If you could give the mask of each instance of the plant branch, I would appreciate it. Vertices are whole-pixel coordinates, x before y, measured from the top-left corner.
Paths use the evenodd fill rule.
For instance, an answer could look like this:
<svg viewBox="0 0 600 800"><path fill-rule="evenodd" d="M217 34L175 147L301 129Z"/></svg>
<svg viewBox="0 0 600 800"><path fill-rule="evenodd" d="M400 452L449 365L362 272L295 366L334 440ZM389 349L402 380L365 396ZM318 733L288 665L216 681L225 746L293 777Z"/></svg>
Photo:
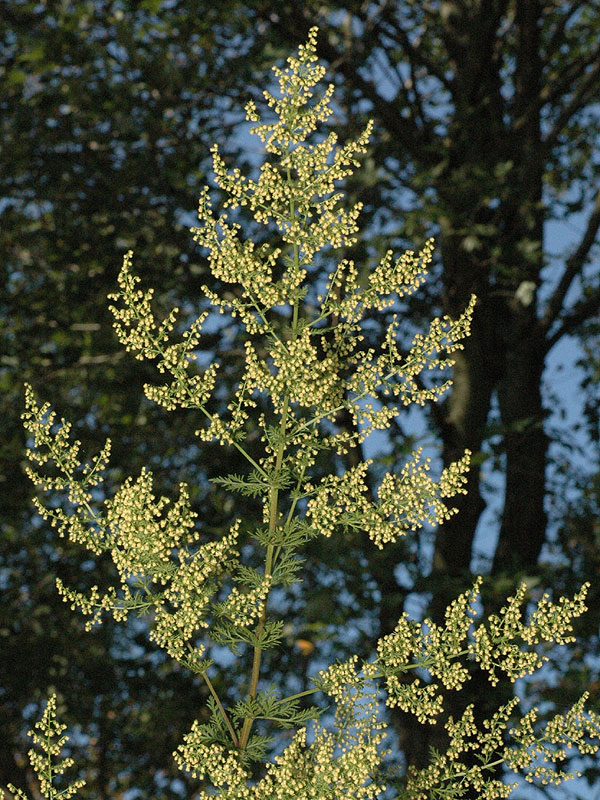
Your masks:
<svg viewBox="0 0 600 800"><path fill-rule="evenodd" d="M201 673L215 701L231 735L232 741L235 747L239 747L240 745L238 738L226 712L206 671Z"/></svg>

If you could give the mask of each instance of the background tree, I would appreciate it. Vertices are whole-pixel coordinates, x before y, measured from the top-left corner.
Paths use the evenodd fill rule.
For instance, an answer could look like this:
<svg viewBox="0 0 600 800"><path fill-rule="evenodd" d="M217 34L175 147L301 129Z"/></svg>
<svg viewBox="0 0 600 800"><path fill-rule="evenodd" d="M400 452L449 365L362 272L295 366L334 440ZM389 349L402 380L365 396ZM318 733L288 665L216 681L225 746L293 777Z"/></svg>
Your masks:
<svg viewBox="0 0 600 800"><path fill-rule="evenodd" d="M183 452L177 428L133 399L144 379L143 366L125 375L112 355L116 347L102 308L105 293L113 286L121 251L132 244L150 268L149 283L158 273L167 295L177 276L182 298L196 303L202 268L190 246L179 212L193 207L202 162L216 127L237 122L231 99L245 98L274 56L292 50L315 21L321 26L319 53L336 75L342 95L336 129L346 123L348 136L374 115L378 132L373 160L387 167L352 185L372 217L370 234L351 255L376 260L382 229L401 247L435 233L442 247L435 280L410 308L413 325L439 308L454 314L473 290L480 298L473 335L455 370L453 393L430 421L447 463L467 446L484 462L492 446L505 462L506 490L497 545L486 588L489 605L522 571L552 585L558 574L549 563L542 570L539 558L548 533L544 498L565 484L548 485L547 468L558 433L549 427L542 386L548 354L564 337L585 332L598 308L598 271L591 260L600 222L600 205L596 197L598 120L594 102L600 81L597 2L466 2L286 3L227 4L227 15L202 3L142 3L134 10L116 3L4 4L3 145L11 153L2 223L4 282L3 376L8 436L3 541L11 567L5 629L11 629L20 584L36 585L36 574L22 575L36 562L21 547L30 540L30 509L25 505L23 481L14 478L24 445L16 428L21 380L35 375L58 407L94 407L98 439L130 416L139 423L139 438L115 437L129 458L115 454L115 464L164 457L165 472L196 474L201 488L211 464L210 452ZM342 642L327 638L353 614L359 637L381 636L399 615L408 594L435 586L441 603L471 583L468 575L476 549L475 533L485 504L481 473L474 469L461 513L433 534L435 558L430 557L424 536L396 549L395 562L413 561L403 577L390 568L390 555L366 558L359 537L341 553L332 541L313 553L314 601L298 611L298 624L289 633L315 639L313 659L328 646L343 653ZM550 258L546 245L548 223L583 212L584 233L561 262ZM395 719L408 762L418 764L428 745L403 719ZM354 579L323 586L318 567L322 559L341 560ZM9 669L0 684L11 689L10 717L15 721L31 686L18 695ZM412 442L401 422L387 457L396 463ZM296 679L314 666L299 652L297 660L275 664ZM562 570L563 579L579 583L584 566L575 558ZM4 763L14 764L16 749L11 740ZM234 352L237 334L231 329L227 346ZM584 527L590 519L584 505L579 510ZM392 210L387 217L374 212L385 205ZM588 547L596 548L598 537L587 536ZM80 329L94 320L98 330Z"/></svg>

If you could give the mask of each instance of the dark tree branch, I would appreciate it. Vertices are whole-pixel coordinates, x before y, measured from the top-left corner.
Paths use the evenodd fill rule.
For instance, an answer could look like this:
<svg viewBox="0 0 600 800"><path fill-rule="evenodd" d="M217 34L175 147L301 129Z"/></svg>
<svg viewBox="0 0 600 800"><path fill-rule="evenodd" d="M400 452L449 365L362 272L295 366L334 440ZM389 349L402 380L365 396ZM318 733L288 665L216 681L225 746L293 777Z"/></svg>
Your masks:
<svg viewBox="0 0 600 800"><path fill-rule="evenodd" d="M382 21L390 27L381 30L402 48L411 66L411 71L418 65L425 67L433 77L434 76L451 94L453 89L453 80L447 78L443 71L423 50L419 50L411 41L406 31L399 25L395 19L388 19L384 17Z"/></svg>
<svg viewBox="0 0 600 800"><path fill-rule="evenodd" d="M421 121L423 128L428 124L425 116L422 98L418 88L417 67L411 53L408 51L408 63L410 74L411 88L414 100L413 101L413 106Z"/></svg>
<svg viewBox="0 0 600 800"><path fill-rule="evenodd" d="M580 325L600 311L600 287L583 300L575 304L571 311L560 319L561 324L559 329L551 336L546 341L545 352L549 352L552 347L564 336L574 332Z"/></svg>
<svg viewBox="0 0 600 800"><path fill-rule="evenodd" d="M397 68L390 64L386 54L382 52L375 56L381 70L387 76L391 85L395 85L400 96L405 105L411 109L413 116L420 116L423 120L422 112L409 95L408 91Z"/></svg>
<svg viewBox="0 0 600 800"><path fill-rule="evenodd" d="M322 36L318 43L318 51L353 85L361 91L363 97L372 103L374 112L379 118L383 126L391 133L396 135L403 145L414 156L422 159L425 155L425 151L431 143L431 135L428 129L421 129L412 117L402 117L399 113L399 105L397 100L388 101L380 95L373 82L362 77L359 72L361 64L357 64L356 57L358 53L358 43L355 39L355 47L341 56L329 43L326 36ZM363 58L362 63L367 60Z"/></svg>
<svg viewBox="0 0 600 800"><path fill-rule="evenodd" d="M565 39L565 34L566 28L569 22L577 12L588 0L579 0L579 2L573 3L567 13L562 15L551 33L546 47L542 57L545 62L549 63L551 58L556 52Z"/></svg>
<svg viewBox="0 0 600 800"><path fill-rule="evenodd" d="M562 96L570 90L573 85L582 75L586 75L586 68L598 65L600 58L600 46L591 52L586 58L578 58L562 71L561 80L553 80L551 75L551 80L543 85L540 91L538 101L536 105L537 110L548 104L554 106L558 104Z"/></svg>
<svg viewBox="0 0 600 800"><path fill-rule="evenodd" d="M594 96L597 92L600 81L600 48L597 53L597 58L595 63L592 68L581 81L570 99L563 108L553 125L551 130L544 139L544 144L547 149L553 145L559 135L572 117L588 102L594 99Z"/></svg>
<svg viewBox="0 0 600 800"><path fill-rule="evenodd" d="M547 333L553 324L557 320L562 309L565 298L576 276L580 274L588 258L591 249L595 242L600 226L600 189L596 196L593 209L588 221L586 229L576 250L566 261L565 269L559 283L548 302L540 323L543 331ZM555 334L548 339L547 350L551 348L554 344L567 331L559 332L560 335ZM568 316L564 316L562 320L561 331Z"/></svg>

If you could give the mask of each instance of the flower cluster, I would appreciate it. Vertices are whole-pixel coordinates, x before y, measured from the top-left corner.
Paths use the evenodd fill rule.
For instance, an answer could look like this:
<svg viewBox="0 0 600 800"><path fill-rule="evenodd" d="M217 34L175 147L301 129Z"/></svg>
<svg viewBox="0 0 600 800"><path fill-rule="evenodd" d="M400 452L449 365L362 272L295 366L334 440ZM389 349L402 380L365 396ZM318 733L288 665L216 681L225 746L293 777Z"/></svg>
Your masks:
<svg viewBox="0 0 600 800"><path fill-rule="evenodd" d="M373 503L369 498L369 492L365 480L370 461L365 461L340 476L327 476L316 488L308 504L308 514L315 528L323 535L329 536L339 527L366 531L378 548L383 549L385 543L392 542L409 531L419 529L425 521L433 525L448 519L456 510L445 505L440 498L466 492L462 486L466 481L465 473L469 467L470 452L466 451L464 456L444 469L439 484L435 484L427 474L431 462L427 458L423 464L418 463L422 448L418 448L398 475L386 473L377 491L378 503Z"/></svg>
<svg viewBox="0 0 600 800"><path fill-rule="evenodd" d="M549 644L572 641L573 621L585 611L584 599L589 588L588 583L570 600L564 597L554 604L545 596L531 614L527 624L522 621L522 607L527 595L527 586L523 583L497 615L492 615L475 626L476 614L472 607L478 597L481 581L478 577L472 589L462 594L447 607L443 628L429 619L417 624L404 613L393 632L379 640L377 647L379 667L386 679L389 707L397 706L416 715L422 721L434 721L442 710L441 684L448 690L460 690L470 677L468 669L460 658L476 661L494 686L498 681L498 670L504 672L513 682L539 668L548 658L536 649L523 649L523 645ZM419 678L408 684L401 678L416 667L424 668L439 681L424 686Z"/></svg>
<svg viewBox="0 0 600 800"><path fill-rule="evenodd" d="M522 623L522 607L527 594L527 585L521 584L513 597L508 598L506 606L496 615L490 615L474 634L474 640L469 647L469 652L487 672L492 686L498 683L497 670L501 670L513 681L538 669L548 658L535 651L523 652L519 646L520 642L532 645L542 642L564 644L576 641L572 635L573 621L586 611L585 599L590 584L584 584L572 600L562 596L555 604L551 602L548 593L543 596L526 624Z"/></svg>
<svg viewBox="0 0 600 800"><path fill-rule="evenodd" d="M174 308L162 323L157 324L150 304L155 290L149 288L145 293L136 287L141 279L131 272L133 252L129 251L124 257L122 268L118 276L119 293L108 294L109 299L122 302L122 307L108 306L115 319L114 328L121 343L139 359L158 359L157 368L160 373L170 372L174 380L168 385L161 387L145 385L144 389L148 398L170 410L180 406L191 408L203 408L212 393L216 378L217 364L211 364L202 374L188 375L188 364L196 360L194 350L199 342L202 326L208 313L201 314L183 334L181 342L169 344L170 333L174 330L179 309Z"/></svg>
<svg viewBox="0 0 600 800"><path fill-rule="evenodd" d="M96 508L89 487L100 485L109 450L108 444L92 464L83 465L78 461L79 443L69 444L70 424L63 419L58 430L54 431L56 418L47 405L39 407L29 385L26 389L27 409L23 416L26 429L33 437L34 448L31 452L38 463L43 464L54 461L62 477L48 479L29 468L29 476L46 488L65 490L74 512L68 515L63 509L47 508L38 501L37 506L41 514L73 541L84 544L95 554L109 552L120 579L119 590L110 586L102 593L95 584L87 595L67 587L57 578L57 588L67 603L90 617L85 627L89 629L99 620L103 610L110 611L117 620L124 620L131 611L142 613L154 610L155 618L151 637L174 658L186 663L191 654L197 662L205 646L192 644L200 630L209 627L206 619L213 596L219 588L223 574L235 570L238 553L236 549L240 520L236 521L228 534L219 541L197 545L199 533L195 528L195 516L190 509L188 487L181 483L179 498L171 505L166 497L156 498L152 489L152 474L144 468L136 481L128 477L112 499L106 499L102 512ZM244 622L244 614L238 614L239 621Z"/></svg>
<svg viewBox="0 0 600 800"><path fill-rule="evenodd" d="M449 719L445 725L449 738L449 746L445 753L434 753L429 766L421 771L411 767L408 772L407 793L411 800L428 800L433 797L451 800L464 797L472 788L484 800L495 800L508 797L518 783L509 783L490 777L490 771L500 762L504 762L511 770L523 774L527 782L557 785L580 772L568 773L547 764L559 764L565 758L567 749L575 747L583 754L596 752L598 748L588 740L600 738L600 716L583 708L589 694L585 693L566 713L557 715L538 733L533 729L537 719L537 709L533 708L508 732L516 744L504 744L507 725L519 702L518 698L513 698L480 726L475 725L473 706L469 705L459 720ZM475 753L479 763L469 766L462 758L467 753Z"/></svg>
<svg viewBox="0 0 600 800"><path fill-rule="evenodd" d="M376 800L386 788L385 784L372 779L377 774L383 753L380 746L384 733L373 733L371 724L367 731L367 726L361 726L359 730L340 739L318 726L312 743L307 745L307 732L305 727L296 733L291 743L280 756L267 765L266 776L256 783L248 785L248 774L241 765L239 756L220 745L195 742L194 734L188 735L186 743L175 756L178 765L200 780L206 778L229 800L312 800L316 798L347 798L351 800ZM198 800L211 800L216 795L202 791L197 794ZM383 729L383 725L379 724L377 730Z"/></svg>
<svg viewBox="0 0 600 800"><path fill-rule="evenodd" d="M68 739L63 734L67 727L56 719L56 707L57 699L55 693L49 697L41 719L34 724L34 729L28 732L38 750L31 748L28 752L29 762L38 780L41 793L48 800L67 800L78 792L85 784L85 780L77 780L68 784L59 790L54 786L56 777L61 776L74 765L74 761L70 757L59 759L60 755ZM8 788L16 800L28 800L26 794L20 789L9 783ZM4 793L0 788L0 800L5 797Z"/></svg>
<svg viewBox="0 0 600 800"><path fill-rule="evenodd" d="M58 430L54 432L56 417L48 402L39 407L32 388L29 384L25 384L25 410L22 415L23 426L33 441L33 447L26 450L27 458L41 466L54 463L60 474L54 478L44 475L27 464L25 471L29 478L44 491L66 491L68 500L75 508L74 515L68 515L60 508L46 508L36 496L34 504L41 516L50 521L51 526L57 528L60 537L68 536L72 541L84 545L96 554L102 553L105 545L105 529L92 508L92 488L99 485L110 456L111 443L109 438L100 453L89 463L82 467L79 455L81 444L78 440L69 442L72 425L63 419Z"/></svg>

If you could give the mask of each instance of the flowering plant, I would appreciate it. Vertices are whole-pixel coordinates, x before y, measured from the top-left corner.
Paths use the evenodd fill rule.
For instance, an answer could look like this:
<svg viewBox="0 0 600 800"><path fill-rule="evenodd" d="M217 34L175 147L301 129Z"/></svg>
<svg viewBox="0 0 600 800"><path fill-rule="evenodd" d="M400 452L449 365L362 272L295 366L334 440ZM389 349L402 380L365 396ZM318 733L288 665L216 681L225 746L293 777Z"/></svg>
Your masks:
<svg viewBox="0 0 600 800"><path fill-rule="evenodd" d="M268 608L271 590L301 581L302 547L314 537L342 536L348 530L364 531L378 549L428 522L436 525L457 511L446 502L465 488L470 452L444 469L436 483L418 450L399 471L385 474L373 499L367 489L368 460L342 472L315 479L314 468L326 451L342 456L377 430L385 430L403 405L437 400L450 382L428 389L415 379L422 370L452 365L451 355L469 333L474 296L458 320L434 319L427 333L415 336L407 355L397 345L398 318L393 318L378 349L361 347L361 323L367 312L391 307L396 299L419 288L432 257L432 241L395 259L389 250L364 281L352 260L342 259L323 280L323 251L354 244L361 204L346 209L338 185L358 166L373 126L340 148L333 132L319 139L314 132L330 117L333 85L314 96L325 71L316 58L316 27L284 70L274 68L279 94L264 93L276 121L264 122L252 101L245 110L268 154L256 181L228 169L216 147L212 150L216 182L226 196L224 208L247 209L257 223L276 233L280 246L256 245L225 212L215 218L207 188L201 194L195 240L206 249L213 278L236 291L203 290L213 307L238 319L247 331L243 375L222 416L211 410L218 376L218 363L199 371L195 363L206 311L180 337L176 335L178 308L158 323L152 310L152 289L142 291L127 252L111 307L119 340L138 358L154 360L167 382L143 387L147 397L168 409L185 408L199 412L207 422L195 432L201 439L237 449L249 465L246 473L216 479L227 491L261 499L263 515L247 530L238 518L220 540L202 541L185 483L174 502L154 496L152 473L145 469L101 505L93 488L99 486L110 455L110 440L92 461L83 464L65 419L57 426L49 404L39 405L29 385L23 421L33 443L27 456L39 465L55 464L54 478L28 467L29 476L41 489L65 494L67 509L35 499L37 510L64 536L98 554L111 554L120 582L103 593L94 585L86 595L56 581L63 598L88 617L89 628L107 611L117 619L153 613L150 637L180 664L203 678L209 691L209 722L196 721L173 756L179 766L210 786L197 797L236 800L379 798L387 792L384 706L412 713L424 724L434 724L443 709L444 692L461 691L469 679L468 660L477 662L494 686L502 674L513 681L538 669L546 658L536 644L572 641L573 620L585 610L586 585L573 599L543 597L524 622L521 611L529 596L523 584L497 615L478 620L475 610L481 579L448 606L444 626L403 616L392 633L379 640L374 658L354 657L318 672L309 691L283 698L275 686L261 686L261 657L265 650L282 646L284 622ZM586 697L538 731L535 708L514 722L519 699L515 697L478 728L470 705L460 719L445 722L450 746L445 753L433 753L427 770L409 770L396 785L406 798L461 798L471 787L483 798L506 798L514 786L495 779L489 771L500 762L532 779L558 782L567 776L539 762L560 760L568 746L595 753L600 718L584 708ZM73 794L81 784L56 792L52 779L69 765L55 762L64 742L51 697L34 739L44 755L32 750L32 762L47 800ZM248 690L226 708L211 679L217 666L210 656L210 642L229 647L237 659L250 655ZM257 719L276 729L298 728L289 745L271 761L268 756L271 737L256 732ZM321 723L322 706L300 707L300 697L320 692L336 703L333 724ZM245 446L248 424L261 394L268 408L252 418L261 432L261 455ZM258 569L241 556L243 542L263 555ZM353 420L349 431L335 426L341 410ZM422 677L405 681L418 668Z"/></svg>

